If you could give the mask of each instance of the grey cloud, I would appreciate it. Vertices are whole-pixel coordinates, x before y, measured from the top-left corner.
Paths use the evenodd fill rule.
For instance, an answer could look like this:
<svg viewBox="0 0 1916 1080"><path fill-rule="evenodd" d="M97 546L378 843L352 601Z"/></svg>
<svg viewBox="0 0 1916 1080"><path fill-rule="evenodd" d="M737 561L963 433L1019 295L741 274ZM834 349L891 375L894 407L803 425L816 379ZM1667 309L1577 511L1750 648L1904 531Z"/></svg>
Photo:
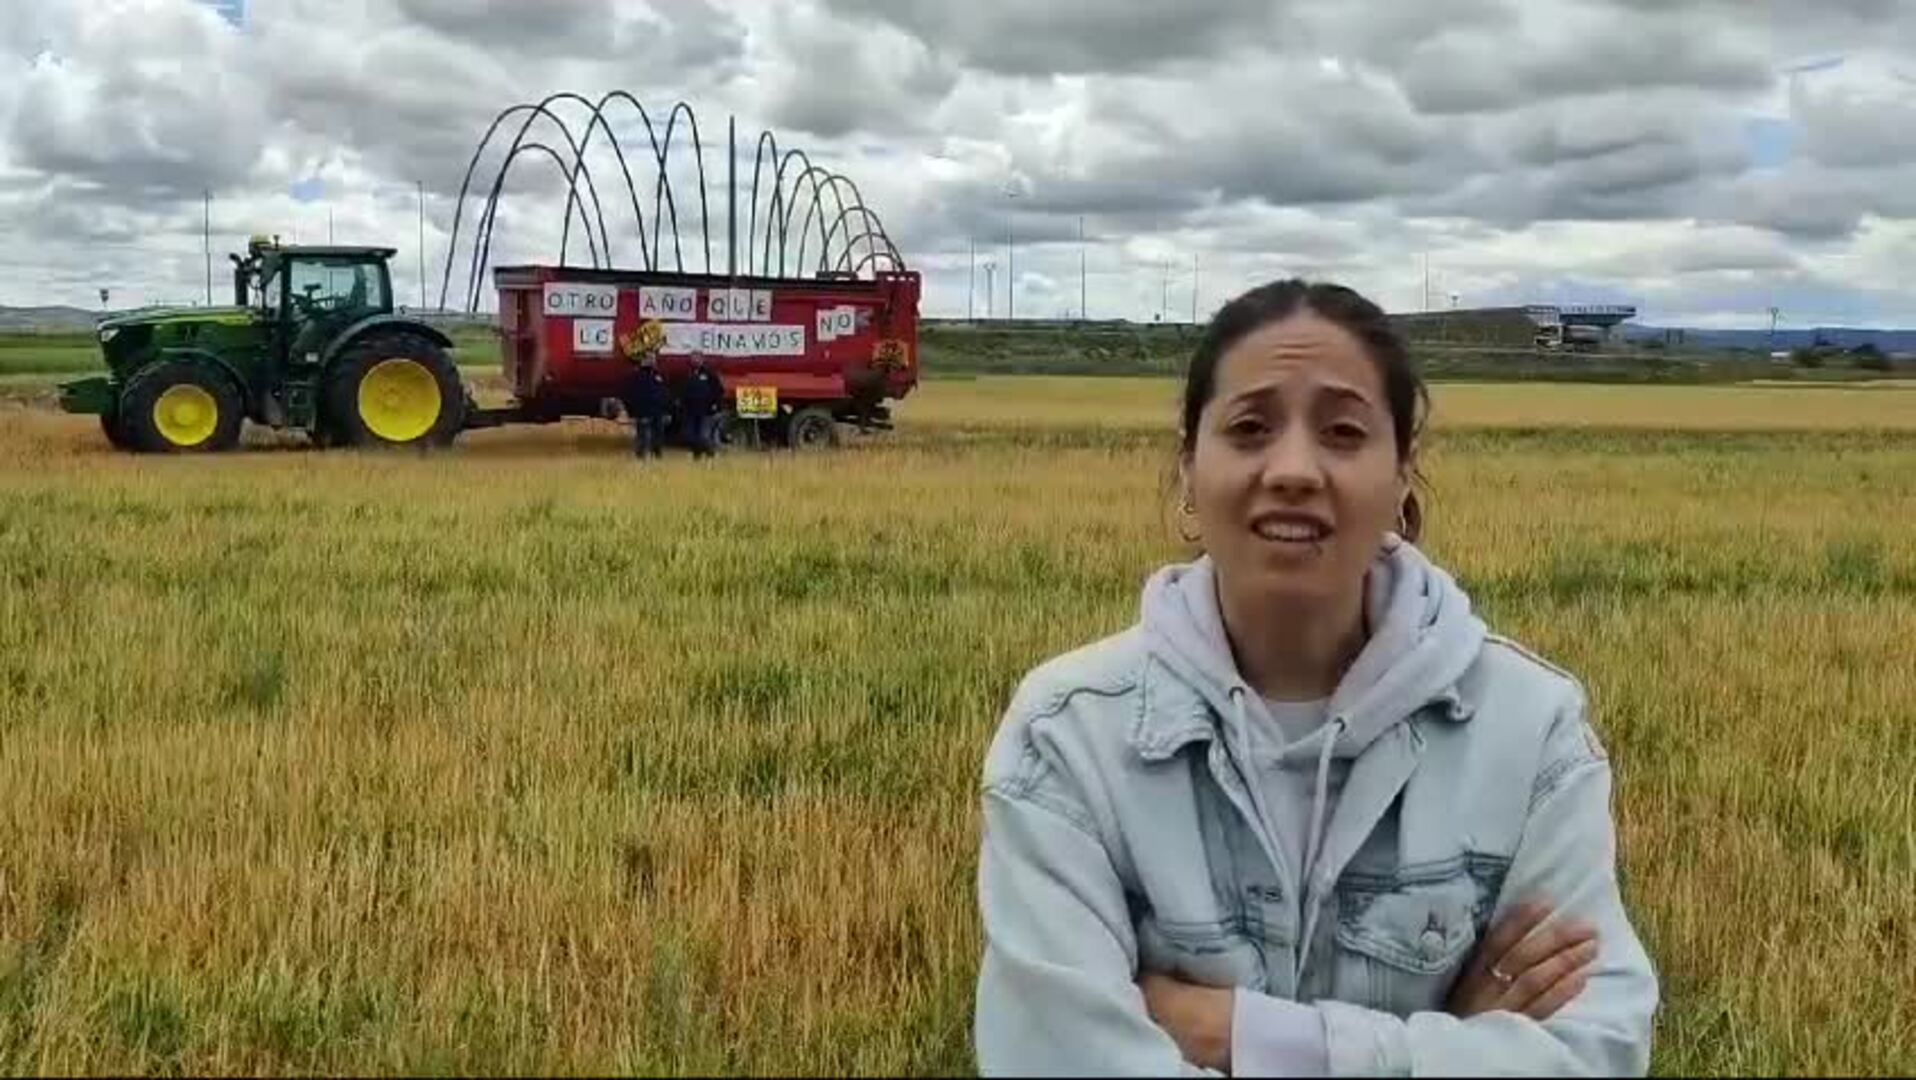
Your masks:
<svg viewBox="0 0 1916 1080"><path fill-rule="evenodd" d="M655 70L697 72L706 77L728 78L740 70L746 53L748 33L742 21L710 0L652 0L653 12L638 17L640 26L627 36L626 47L637 50ZM654 50L663 50L663 56L653 56Z"/></svg>
<svg viewBox="0 0 1916 1080"><path fill-rule="evenodd" d="M1804 133L1804 149L1816 162L1838 168L1869 168L1916 162L1916 91L1916 85L1908 85L1897 96L1863 99L1847 94L1806 94L1799 96L1796 117Z"/></svg>
<svg viewBox="0 0 1916 1080"><path fill-rule="evenodd" d="M924 129L932 110L957 86L961 69L914 39L896 30L865 28L833 15L796 9L779 9L771 36L777 60L761 97L772 124L828 138L875 132L897 134Z"/></svg>
<svg viewBox="0 0 1916 1080"><path fill-rule="evenodd" d="M1680 235L1689 219L1707 223L1697 236L1645 244L1628 260L1563 250L1554 281L1626 281L1635 272L1687 279L1793 271L1794 249L1841 243L1868 214L1916 221L1916 115L1899 99L1850 96L1842 79L1802 79L1799 157L1781 168L1754 169L1742 140L1750 115L1775 108L1782 69L1799 60L1876 50L1916 74L1916 5L1902 0L1693 0L1459 0L1441 5L1335 0L1063 0L1040 6L1001 0L969 6L922 0L559 0L549 3L466 0L273 0L238 33L187 0L147 0L153 13L136 22L66 0L21 0L0 24L0 76L16 91L0 102L0 251L0 278L12 289L83 277L128 242L152 249L151 274L164 277L175 254L195 296L199 188L216 188L216 214L325 223L325 209L292 204L285 186L317 171L364 231L410 237L411 181L427 181L434 228L450 224L450 200L478 138L498 110L555 88L632 89L657 115L682 95L701 108L710 153L729 110L753 131L761 122L856 178L912 258L954 266L961 289L968 238L1001 248L1008 222L1019 240L1018 269L1074 284L1078 217L1086 217L1093 276L1131 251L1183 248L1243 271L1303 267L1415 289L1402 266L1408 250L1481 250L1521 265L1555 234L1537 221L1662 221L1657 235ZM515 174L500 234L502 258L553 258L564 194L550 165L530 160ZM617 234L628 214L607 153L594 152L609 224ZM193 80L143 80L133 55L200 74ZM1001 193L1012 176L1028 185L1015 203ZM1157 305L1156 272L1135 291ZM79 250L51 255L50 230ZM1868 62L1844 73L1867 83Z"/></svg>
<svg viewBox="0 0 1916 1080"><path fill-rule="evenodd" d="M1836 170L1811 162L1795 162L1789 167L1736 177L1707 193L1708 217L1761 227L1805 241L1833 241L1853 233L1866 213L1901 219L1916 219L1916 167Z"/></svg>
<svg viewBox="0 0 1916 1080"><path fill-rule="evenodd" d="M304 49L286 52L275 71L262 74L276 112L289 120L300 135L296 150L318 160L348 146L381 173L404 180L421 179L435 192L454 192L478 141L499 110L523 100L509 72L484 52L416 31L384 34L357 46L348 38L309 38ZM283 39L272 46L291 46Z"/></svg>
<svg viewBox="0 0 1916 1080"><path fill-rule="evenodd" d="M1215 193L1226 200L1258 200L1276 205L1344 203L1432 190L1452 181L1468 149L1447 138L1442 125L1415 114L1388 83L1304 65L1278 63L1216 81L1201 91L1160 80L1116 81L1093 94L1092 113L1101 116L1108 101L1119 100L1134 110L1146 99L1154 103L1145 114L1151 130L1103 145L1090 167L1104 174L1138 177L1159 184ZM1311 102L1310 108L1280 108L1288 101Z"/></svg>
<svg viewBox="0 0 1916 1080"><path fill-rule="evenodd" d="M1754 41L1680 15L1643 18L1608 17L1597 11L1579 20L1554 20L1538 39L1519 33L1521 22L1487 33L1444 32L1423 41L1406 55L1399 75L1406 94L1420 111L1436 114L1493 112L1560 97L1665 87L1690 87L1731 92L1755 92L1774 82L1773 60Z"/></svg>
<svg viewBox="0 0 1916 1080"><path fill-rule="evenodd" d="M1005 74L1046 76L1058 73L1141 71L1181 59L1210 56L1237 43L1272 41L1285 4L1237 0L1055 0L1047 4L1022 0L973 0L963 4L942 0L824 0L829 7L840 12L885 21L907 31L933 49L956 56L968 64Z"/></svg>
<svg viewBox="0 0 1916 1080"><path fill-rule="evenodd" d="M1303 214L1275 215L1249 207L1238 207L1227 213L1216 214L1206 229L1206 250L1308 260L1319 263L1355 260L1381 246L1379 239L1359 224L1344 218Z"/></svg>
<svg viewBox="0 0 1916 1080"><path fill-rule="evenodd" d="M1048 179L1033 184L1028 192L1021 194L1021 205L1034 212L1060 215L1083 214L1117 217L1151 216L1161 219L1186 213L1204 204L1204 196L1192 190L1155 182L1148 178L1099 178L1085 179ZM1005 198L994 190L990 192L977 192L980 201Z"/></svg>
<svg viewBox="0 0 1916 1080"><path fill-rule="evenodd" d="M1427 4L1412 0L1383 0L1359 5L1342 0L1300 0L1280 23L1278 31L1298 51L1370 61L1382 71L1398 71L1404 58L1429 41L1444 34L1488 35L1507 31L1517 24L1521 11L1517 0L1450 0L1442 4Z"/></svg>
<svg viewBox="0 0 1916 1080"><path fill-rule="evenodd" d="M1800 265L1800 259L1774 238L1755 238L1737 235L1726 236L1711 234L1698 241L1683 245L1668 256L1663 266L1674 274L1689 275L1734 271L1791 269Z"/></svg>
<svg viewBox="0 0 1916 1080"><path fill-rule="evenodd" d="M492 0L393 0L399 14L445 38L514 53L574 57L612 55L618 44L616 32L619 21L613 0L539 0L535 3L497 3Z"/></svg>
<svg viewBox="0 0 1916 1080"><path fill-rule="evenodd" d="M42 53L18 79L6 137L9 158L20 167L108 189L127 202L169 201L244 182L261 152L268 127L267 116L240 76L224 63L234 56L228 31L209 14L194 8L161 8L142 21L95 19L65 38L58 53ZM143 53L199 57L196 78L184 78L163 66L124 63L122 57Z"/></svg>

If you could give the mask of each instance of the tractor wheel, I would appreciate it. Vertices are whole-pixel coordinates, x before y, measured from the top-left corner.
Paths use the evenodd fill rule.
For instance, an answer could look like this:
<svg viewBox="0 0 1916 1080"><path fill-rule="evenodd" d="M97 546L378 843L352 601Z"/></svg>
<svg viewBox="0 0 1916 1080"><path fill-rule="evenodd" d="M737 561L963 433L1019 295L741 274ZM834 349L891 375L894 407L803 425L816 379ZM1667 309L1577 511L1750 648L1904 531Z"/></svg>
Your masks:
<svg viewBox="0 0 1916 1080"><path fill-rule="evenodd" d="M127 438L116 411L101 414L98 419L102 430L111 445L117 450L128 451L136 449Z"/></svg>
<svg viewBox="0 0 1916 1080"><path fill-rule="evenodd" d="M445 446L451 444L464 425L466 394L457 371L447 352L429 339L416 335L381 335L351 345L335 363L326 383L324 414L320 423L333 444L348 446Z"/></svg>
<svg viewBox="0 0 1916 1080"><path fill-rule="evenodd" d="M119 427L120 437L135 450L158 453L218 452L233 449L239 442L244 410L239 392L225 372L189 362L163 362L146 368L128 382L108 434L112 439L111 427Z"/></svg>
<svg viewBox="0 0 1916 1080"><path fill-rule="evenodd" d="M838 424L829 409L821 406L809 406L798 411L791 417L788 430L788 442L791 448L798 451L832 448L838 445Z"/></svg>

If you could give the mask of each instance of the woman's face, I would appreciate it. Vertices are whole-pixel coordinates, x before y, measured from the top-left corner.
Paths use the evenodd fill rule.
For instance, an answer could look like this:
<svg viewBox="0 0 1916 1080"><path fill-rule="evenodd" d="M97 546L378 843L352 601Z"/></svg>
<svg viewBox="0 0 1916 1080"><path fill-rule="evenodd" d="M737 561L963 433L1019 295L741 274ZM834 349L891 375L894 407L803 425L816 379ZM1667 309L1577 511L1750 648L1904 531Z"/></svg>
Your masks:
<svg viewBox="0 0 1916 1080"><path fill-rule="evenodd" d="M1356 336L1306 310L1251 333L1220 358L1212 396L1201 412L1194 444L1182 463L1185 489L1196 510L1203 542L1231 590L1273 600L1329 602L1357 593L1387 531L1396 526L1411 471L1400 459L1380 371Z"/></svg>

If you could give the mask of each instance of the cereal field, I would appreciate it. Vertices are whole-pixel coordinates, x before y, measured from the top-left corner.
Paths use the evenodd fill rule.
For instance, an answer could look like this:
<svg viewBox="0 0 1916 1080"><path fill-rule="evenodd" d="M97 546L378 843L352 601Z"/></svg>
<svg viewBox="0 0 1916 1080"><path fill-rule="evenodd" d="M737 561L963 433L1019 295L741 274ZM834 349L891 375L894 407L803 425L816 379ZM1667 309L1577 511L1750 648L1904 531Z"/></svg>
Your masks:
<svg viewBox="0 0 1916 1080"><path fill-rule="evenodd" d="M1039 659L1127 624L1144 574L1178 552L1163 498L1174 387L1167 382L1006 378L931 383L901 410L903 430L818 456L744 455L639 467L611 424L483 433L436 457L312 452L272 441L219 460L112 455L90 421L0 402L0 1071L248 1073L952 1072L969 1070L970 997L979 947L973 900L976 767L1012 685ZM1495 624L1585 676L1616 764L1627 894L1665 981L1658 1072L1909 1072L1916 1069L1916 390L1453 385L1437 387L1429 542Z"/></svg>

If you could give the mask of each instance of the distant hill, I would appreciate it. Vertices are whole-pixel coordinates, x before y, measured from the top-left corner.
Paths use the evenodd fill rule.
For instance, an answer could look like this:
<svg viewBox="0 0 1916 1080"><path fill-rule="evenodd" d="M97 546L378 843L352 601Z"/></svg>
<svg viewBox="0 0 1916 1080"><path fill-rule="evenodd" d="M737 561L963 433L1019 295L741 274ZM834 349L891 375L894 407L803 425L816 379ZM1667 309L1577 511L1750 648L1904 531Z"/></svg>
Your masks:
<svg viewBox="0 0 1916 1080"><path fill-rule="evenodd" d="M1690 347L1771 351L1822 346L1850 349L1869 343L1889 354L1916 354L1916 330L1893 329L1889 330L1834 327L1800 328L1779 328L1773 336L1768 329L1712 329L1655 327L1627 324L1620 331L1627 341L1669 340L1680 334L1682 343Z"/></svg>

